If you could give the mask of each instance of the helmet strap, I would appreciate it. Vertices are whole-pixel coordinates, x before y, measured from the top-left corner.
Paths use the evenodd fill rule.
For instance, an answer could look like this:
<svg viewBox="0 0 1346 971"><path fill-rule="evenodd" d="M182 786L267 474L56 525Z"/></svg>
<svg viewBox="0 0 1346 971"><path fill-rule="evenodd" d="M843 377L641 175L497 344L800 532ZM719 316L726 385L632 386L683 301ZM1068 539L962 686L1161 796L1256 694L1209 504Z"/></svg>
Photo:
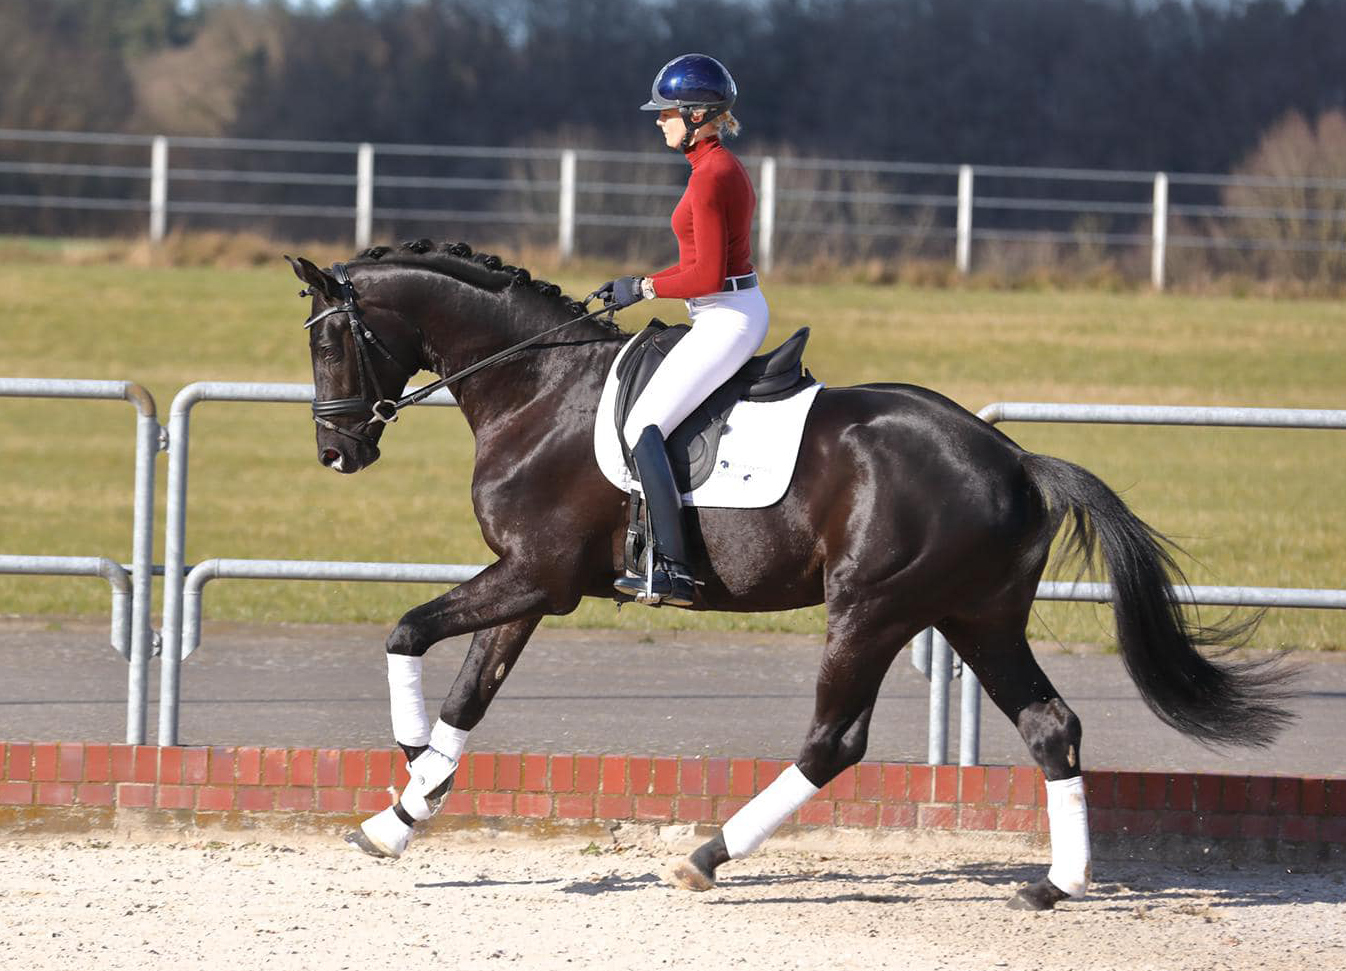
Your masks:
<svg viewBox="0 0 1346 971"><path fill-rule="evenodd" d="M693 140L700 129L711 123L721 115L725 113L726 109L722 107L705 109L706 115L700 123L694 124L691 116L694 111L704 109L683 106L678 109L685 126L685 133L680 143L680 148L684 152L690 149Z"/></svg>

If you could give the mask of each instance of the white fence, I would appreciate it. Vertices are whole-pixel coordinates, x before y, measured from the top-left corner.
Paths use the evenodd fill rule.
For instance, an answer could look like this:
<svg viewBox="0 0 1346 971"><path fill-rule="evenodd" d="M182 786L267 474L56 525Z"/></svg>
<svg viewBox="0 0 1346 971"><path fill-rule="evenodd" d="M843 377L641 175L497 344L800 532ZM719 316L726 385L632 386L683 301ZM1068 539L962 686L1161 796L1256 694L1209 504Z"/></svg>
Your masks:
<svg viewBox="0 0 1346 971"><path fill-rule="evenodd" d="M0 130L0 232L146 232L156 241L175 228L256 228L292 238L344 237L343 222L360 249L378 237L499 237L501 233L556 246L562 257L665 252L670 209L681 192L686 163L671 153L204 138ZM802 158L743 155L759 194L755 246L759 268L768 273L778 257L802 259L837 246L854 255L906 255L950 259L964 275L976 269L977 244L1045 244L1081 250L1109 249L1147 256L1151 285L1164 288L1175 250L1258 251L1319 260L1346 274L1346 180L1236 177L1226 175Z"/></svg>

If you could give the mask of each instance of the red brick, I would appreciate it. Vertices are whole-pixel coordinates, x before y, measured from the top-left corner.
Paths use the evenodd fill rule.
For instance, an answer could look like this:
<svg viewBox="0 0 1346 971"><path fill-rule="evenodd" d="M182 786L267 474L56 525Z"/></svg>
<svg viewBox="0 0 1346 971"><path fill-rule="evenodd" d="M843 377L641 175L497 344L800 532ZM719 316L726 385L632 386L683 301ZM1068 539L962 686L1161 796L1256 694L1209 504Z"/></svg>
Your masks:
<svg viewBox="0 0 1346 971"><path fill-rule="evenodd" d="M758 792L763 791L773 783L792 763L779 760L758 759L756 763L756 773Z"/></svg>
<svg viewBox="0 0 1346 971"><path fill-rule="evenodd" d="M236 751L237 769L236 782L241 785L258 785L261 781L261 764L262 756L261 749L253 747L242 747Z"/></svg>
<svg viewBox="0 0 1346 971"><path fill-rule="evenodd" d="M884 764L882 768L883 799L893 802L905 802L908 798L907 782L908 776L908 767L900 764Z"/></svg>
<svg viewBox="0 0 1346 971"><path fill-rule="evenodd" d="M443 804L442 812L447 815L454 816L472 816L476 815L474 795L469 792L451 792L446 797Z"/></svg>
<svg viewBox="0 0 1346 971"><path fill-rule="evenodd" d="M1198 833L1203 836L1216 839L1229 839L1238 836L1240 817L1230 814L1215 813L1199 816L1197 824Z"/></svg>
<svg viewBox="0 0 1346 971"><path fill-rule="evenodd" d="M1328 815L1337 816L1346 816L1346 779L1336 778L1328 781L1327 789L1326 810Z"/></svg>
<svg viewBox="0 0 1346 971"><path fill-rule="evenodd" d="M1009 797L1009 802L1014 805L1021 806L1036 806L1042 804L1040 797L1040 792L1044 787L1039 769L1022 766L1016 766L1012 768Z"/></svg>
<svg viewBox="0 0 1346 971"><path fill-rule="evenodd" d="M263 751L262 762L262 783L269 786L285 785L287 781L288 753L285 749L268 748Z"/></svg>
<svg viewBox="0 0 1346 971"><path fill-rule="evenodd" d="M959 769L960 780L959 801L966 805L977 805L985 802L986 788L986 768L978 766L969 766Z"/></svg>
<svg viewBox="0 0 1346 971"><path fill-rule="evenodd" d="M551 815L552 807L552 799L550 795L534 793L519 793L516 798L516 815L528 818L546 818Z"/></svg>
<svg viewBox="0 0 1346 971"><path fill-rule="evenodd" d="M154 786L149 784L121 783L116 786L116 802L119 807L128 808L148 808L154 805Z"/></svg>
<svg viewBox="0 0 1346 971"><path fill-rule="evenodd" d="M877 803L871 802L847 802L843 801L837 803L837 824L846 827L874 828L878 826L879 814L879 808Z"/></svg>
<svg viewBox="0 0 1346 971"><path fill-rule="evenodd" d="M497 754L496 759L496 791L517 791L520 786L522 776L521 767L521 756L516 754Z"/></svg>
<svg viewBox="0 0 1346 971"><path fill-rule="evenodd" d="M859 800L878 800L884 797L883 766L875 763L862 763L856 767L856 795Z"/></svg>
<svg viewBox="0 0 1346 971"><path fill-rule="evenodd" d="M817 797L802 805L797 813L798 824L808 826L830 826L834 824L836 803L829 799Z"/></svg>
<svg viewBox="0 0 1346 971"><path fill-rule="evenodd" d="M508 816L512 814L514 797L512 793L482 792L477 797L478 814L485 816Z"/></svg>
<svg viewBox="0 0 1346 971"><path fill-rule="evenodd" d="M1338 844L1346 844L1346 817L1334 816L1335 817L1322 818L1318 820L1319 838L1322 842Z"/></svg>
<svg viewBox="0 0 1346 971"><path fill-rule="evenodd" d="M235 791L232 787L218 786L205 786L197 790L196 810L201 811L228 811L234 809L234 795Z"/></svg>
<svg viewBox="0 0 1346 971"><path fill-rule="evenodd" d="M406 758L404 756L393 759L393 786L399 791L404 791L410 781L409 764Z"/></svg>
<svg viewBox="0 0 1346 971"><path fill-rule="evenodd" d="M316 754L313 749L301 749L292 751L290 759L290 781L292 785L298 786L313 787L315 780L315 770Z"/></svg>
<svg viewBox="0 0 1346 971"><path fill-rule="evenodd" d="M391 806L393 802L393 798L386 789L361 789L356 792L356 810L363 813L380 812Z"/></svg>
<svg viewBox="0 0 1346 971"><path fill-rule="evenodd" d="M56 744L45 743L34 745L32 780L40 782L53 782L57 780L58 762L58 748Z"/></svg>
<svg viewBox="0 0 1346 971"><path fill-rule="evenodd" d="M390 750L371 750L368 754L368 787L381 787L385 788L393 783L393 773L394 758L401 756L400 750L396 755ZM455 777L455 786L466 783L468 773L464 771L464 767L460 765Z"/></svg>
<svg viewBox="0 0 1346 971"><path fill-rule="evenodd" d="M1104 771L1089 771L1082 773L1085 784L1087 805L1091 808L1111 808L1115 802L1115 773Z"/></svg>
<svg viewBox="0 0 1346 971"><path fill-rule="evenodd" d="M315 779L317 787L335 787L341 785L341 768L340 764L341 754L339 750L333 749L323 749L317 751L315 757Z"/></svg>
<svg viewBox="0 0 1346 971"><path fill-rule="evenodd" d="M158 770L159 748L152 746L139 745L135 747L134 781L139 783L152 784L158 781Z"/></svg>
<svg viewBox="0 0 1346 971"><path fill-rule="evenodd" d="M1278 814L1298 814L1301 809L1301 780L1296 778L1275 778L1273 782L1273 789L1271 811Z"/></svg>
<svg viewBox="0 0 1346 971"><path fill-rule="evenodd" d="M851 766L843 770L823 788L825 797L838 801L855 799L856 787L856 774L855 767Z"/></svg>
<svg viewBox="0 0 1346 971"><path fill-rule="evenodd" d="M11 743L8 747L8 769L6 778L15 781L29 781L32 777L33 746L25 743ZM125 746L117 746L121 748L129 748Z"/></svg>
<svg viewBox="0 0 1346 971"><path fill-rule="evenodd" d="M84 750L84 766L83 781L107 783L111 781L110 768L110 746L103 744L87 744Z"/></svg>
<svg viewBox="0 0 1346 971"><path fill-rule="evenodd" d="M575 775L574 788L576 792L587 793L594 793L599 792L601 772L601 761L598 756L588 755L577 755L575 759Z"/></svg>
<svg viewBox="0 0 1346 971"><path fill-rule="evenodd" d="M959 793L959 767L951 765L940 765L935 768L934 801L940 803L953 803L958 801Z"/></svg>
<svg viewBox="0 0 1346 971"><path fill-rule="evenodd" d="M643 795L635 797L635 808L634 812L636 820L653 821L671 821L673 817L673 799L669 796Z"/></svg>
<svg viewBox="0 0 1346 971"><path fill-rule="evenodd" d="M729 795L739 797L752 797L757 791L755 777L755 762L751 759L742 759L736 758L729 761L730 776Z"/></svg>
<svg viewBox="0 0 1346 971"><path fill-rule="evenodd" d="M594 796L586 794L560 794L555 797L556 816L561 819L594 819Z"/></svg>
<svg viewBox="0 0 1346 971"><path fill-rule="evenodd" d="M158 787L156 794L156 807L164 809L190 809L194 807L195 788L179 785L162 785Z"/></svg>
<svg viewBox="0 0 1346 971"><path fill-rule="evenodd" d="M696 823L713 821L713 805L711 797L681 795L677 798L675 810L675 819L681 822L689 822Z"/></svg>
<svg viewBox="0 0 1346 971"><path fill-rule="evenodd" d="M1222 790L1221 809L1231 812L1243 812L1248 809L1248 777L1230 776L1225 776Z"/></svg>
<svg viewBox="0 0 1346 971"><path fill-rule="evenodd" d="M604 819L627 819L631 818L633 802L631 796L621 795L599 795L596 801L595 818Z"/></svg>
<svg viewBox="0 0 1346 971"><path fill-rule="evenodd" d="M1194 809L1199 813L1213 813L1218 811L1221 803L1223 777L1216 775L1198 775L1194 777L1195 786L1194 803Z"/></svg>
<svg viewBox="0 0 1346 971"><path fill-rule="evenodd" d="M648 794L652 783L652 759L647 757L631 757L628 765L630 792L635 795Z"/></svg>
<svg viewBox="0 0 1346 971"><path fill-rule="evenodd" d="M574 790L574 757L567 755L552 755L550 759L550 791L558 793L566 793Z"/></svg>
<svg viewBox="0 0 1346 971"><path fill-rule="evenodd" d="M522 789L531 792L541 792L548 790L547 779L548 760L546 755L538 754L523 755L522 764Z"/></svg>
<svg viewBox="0 0 1346 971"><path fill-rule="evenodd" d="M309 811L313 809L314 791L308 788L292 787L285 787L278 790L276 794L276 809L287 811Z"/></svg>
<svg viewBox="0 0 1346 971"><path fill-rule="evenodd" d="M1274 779L1267 777L1253 777L1248 780L1247 799L1247 807L1248 811L1259 814L1266 813L1272 809L1274 793Z"/></svg>
<svg viewBox="0 0 1346 971"><path fill-rule="evenodd" d="M908 799L915 803L922 803L931 801L933 797L933 782L934 776L933 767L926 765L910 765L908 769Z"/></svg>
<svg viewBox="0 0 1346 971"><path fill-rule="evenodd" d="M1141 810L1116 810L1117 818L1121 825L1123 831L1131 835L1154 835L1160 833L1160 815L1157 811Z"/></svg>
<svg viewBox="0 0 1346 971"><path fill-rule="evenodd" d="M730 791L729 782L730 776L728 760L723 758L712 758L704 760L705 782L705 794L709 796L727 796Z"/></svg>
<svg viewBox="0 0 1346 971"><path fill-rule="evenodd" d="M495 758L493 754L474 753L469 756L471 772L470 777L470 788L475 791L495 791Z"/></svg>
<svg viewBox="0 0 1346 971"><path fill-rule="evenodd" d="M957 829L958 812L957 807L946 805L921 805L918 810L918 825L924 829Z"/></svg>
<svg viewBox="0 0 1346 971"><path fill-rule="evenodd" d="M627 792L626 773L627 759L622 756L602 756L601 783L601 791L605 794L623 794Z"/></svg>
<svg viewBox="0 0 1346 971"><path fill-rule="evenodd" d="M1115 807L1119 809L1132 810L1139 808L1141 804L1141 778L1139 773L1131 772L1117 772L1116 776L1115 799Z"/></svg>
<svg viewBox="0 0 1346 971"><path fill-rule="evenodd" d="M1195 835L1197 830L1197 818L1193 813L1186 811L1168 810L1159 813L1159 828L1162 833L1188 836Z"/></svg>
<svg viewBox="0 0 1346 971"><path fill-rule="evenodd" d="M39 805L55 805L66 806L75 804L75 786L71 783L60 783L38 782L36 788L35 803Z"/></svg>
<svg viewBox="0 0 1346 971"><path fill-rule="evenodd" d="M238 787L235 796L237 808L242 811L271 811L274 807L274 790L263 787Z"/></svg>
<svg viewBox="0 0 1346 971"><path fill-rule="evenodd" d="M1280 819L1280 837L1285 840L1310 843L1318 841L1319 835L1318 818L1314 816L1304 816L1294 815Z"/></svg>
<svg viewBox="0 0 1346 971"><path fill-rule="evenodd" d="M1246 815L1241 817L1240 830L1240 835L1245 838L1252 839L1266 839L1273 838L1277 835L1278 827L1278 821L1275 817L1260 815Z"/></svg>
<svg viewBox="0 0 1346 971"><path fill-rule="evenodd" d="M1006 808L1000 811L999 828L1004 831L1015 832L1038 832L1038 815L1036 810L1019 808Z"/></svg>
<svg viewBox="0 0 1346 971"><path fill-rule="evenodd" d="M1097 833L1111 833L1120 829L1120 825L1115 818L1115 810L1108 808L1101 808L1097 809L1090 807L1088 811L1088 820L1090 831Z"/></svg>
<svg viewBox="0 0 1346 971"><path fill-rule="evenodd" d="M705 776L703 763L698 759L681 759L679 766L679 793L686 795L699 795L704 794Z"/></svg>
<svg viewBox="0 0 1346 971"><path fill-rule="evenodd" d="M888 828L900 828L907 829L914 828L917 823L917 806L912 803L903 802L896 804L885 804L881 806L880 817L880 826Z"/></svg>
<svg viewBox="0 0 1346 971"><path fill-rule="evenodd" d="M224 747L216 747L211 750L210 761L209 782L214 785L232 786L235 782L236 750Z"/></svg>
<svg viewBox="0 0 1346 971"><path fill-rule="evenodd" d="M1321 815L1325 813L1328 801L1328 781L1321 778L1303 778L1301 782L1301 810L1304 814L1313 815Z"/></svg>
<svg viewBox="0 0 1346 971"><path fill-rule="evenodd" d="M652 780L650 790L651 794L667 796L676 795L679 790L678 782L679 774L678 760L674 758L660 757L652 759Z"/></svg>
<svg viewBox="0 0 1346 971"><path fill-rule="evenodd" d="M186 784L195 785L204 785L208 780L209 749L202 747L193 747L184 750L183 769L183 780Z"/></svg>
<svg viewBox="0 0 1346 971"><path fill-rule="evenodd" d="M159 751L158 780L160 784L177 785L182 784L182 767L183 749L179 747L163 747Z"/></svg>
<svg viewBox="0 0 1346 971"><path fill-rule="evenodd" d="M34 788L32 783L24 781L20 782L0 781L0 805L31 805L34 797Z"/></svg>
<svg viewBox="0 0 1346 971"><path fill-rule="evenodd" d="M115 789L113 785L104 783L84 783L76 785L75 800L79 805L104 806L112 806L115 802Z"/></svg>
<svg viewBox="0 0 1346 971"><path fill-rule="evenodd" d="M998 810L991 807L975 806L964 803L959 810L958 825L960 829L979 831L995 831L997 827Z"/></svg>
<svg viewBox="0 0 1346 971"><path fill-rule="evenodd" d="M355 807L355 792L349 789L325 787L316 790L318 811L325 812L352 812Z"/></svg>
<svg viewBox="0 0 1346 971"><path fill-rule="evenodd" d="M1160 810L1167 807L1168 801L1167 776L1156 773L1146 773L1141 775L1141 787L1140 808L1151 810Z"/></svg>
<svg viewBox="0 0 1346 971"><path fill-rule="evenodd" d="M1184 811L1190 813L1195 807L1195 777L1189 774L1180 774L1169 777L1169 790L1167 808Z"/></svg>
<svg viewBox="0 0 1346 971"><path fill-rule="evenodd" d="M364 750L342 750L341 757L341 777L343 787L354 789L365 786L368 775L367 754Z"/></svg>
<svg viewBox="0 0 1346 971"><path fill-rule="evenodd" d="M994 805L1003 805L1007 803L1009 797L1011 773L1009 767L1001 766L993 766L986 769L986 785L985 802Z"/></svg>
<svg viewBox="0 0 1346 971"><path fill-rule="evenodd" d="M732 797L725 797L714 800L713 808L714 820L722 824L726 822L747 804L747 799Z"/></svg>

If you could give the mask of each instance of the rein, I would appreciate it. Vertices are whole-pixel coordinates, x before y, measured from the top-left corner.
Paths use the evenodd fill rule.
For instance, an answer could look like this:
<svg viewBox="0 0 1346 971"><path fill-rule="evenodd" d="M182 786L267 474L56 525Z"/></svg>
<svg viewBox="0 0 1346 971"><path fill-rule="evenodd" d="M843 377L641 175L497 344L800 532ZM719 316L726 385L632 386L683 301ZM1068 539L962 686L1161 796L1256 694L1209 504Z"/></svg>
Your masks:
<svg viewBox="0 0 1346 971"><path fill-rule="evenodd" d="M566 327L616 311L607 306L563 322L504 349L395 401L384 396L370 359L369 346L375 348L389 361L413 374L419 367L409 367L392 353L363 320L358 305L357 296L344 263L333 263L332 272L341 289L342 303L312 316L303 326L308 329L327 317L339 313L347 314L356 349L357 372L360 394L356 397L320 400L315 397L312 403L315 424L378 450L373 439L358 428L345 430L331 421L331 417L347 415L370 416L361 423L364 428L376 422L386 424L396 421L400 410L419 403L439 389L469 376L539 342ZM299 296L304 296L311 291L306 288ZM368 393L372 386L373 401Z"/></svg>

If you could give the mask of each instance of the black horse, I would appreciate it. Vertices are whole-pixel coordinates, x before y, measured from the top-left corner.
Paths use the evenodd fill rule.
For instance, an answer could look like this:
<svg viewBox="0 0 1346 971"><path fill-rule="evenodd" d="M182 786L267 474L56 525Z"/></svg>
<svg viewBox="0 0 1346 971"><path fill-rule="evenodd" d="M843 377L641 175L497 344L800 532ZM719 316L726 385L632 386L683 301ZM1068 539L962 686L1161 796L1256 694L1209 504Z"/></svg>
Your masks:
<svg viewBox="0 0 1346 971"><path fill-rule="evenodd" d="M1081 726L1029 651L1025 627L1053 537L1069 515L1073 549L1088 562L1098 547L1116 589L1114 608L1123 663L1149 706L1166 723L1206 744L1268 744L1291 716L1276 704L1285 675L1278 666L1211 661L1195 645L1229 643L1252 624L1203 627L1186 619L1171 586L1180 577L1162 536L1137 518L1105 483L1075 464L1025 451L995 428L938 393L906 384L872 384L822 390L809 415L794 480L779 503L762 509L687 509L694 574L703 580L695 610L781 611L825 602L829 620L813 715L796 766L810 787L819 787L862 758L879 685L900 649L926 626L940 630L1022 736L1049 783L1079 778ZM477 725L543 615L570 613L585 596L613 598L613 579L623 567L629 498L606 480L593 459L594 418L604 379L626 336L610 323L590 318L450 385L477 442L472 497L484 539L498 558L475 578L406 613L387 638L388 653L418 658L439 640L470 632L475 636L439 717L463 733ZM374 463L390 405L418 368L447 375L585 312L558 289L461 243L442 247L423 239L397 248L375 247L326 273L304 259L290 261L313 299L310 343L315 378L318 458L324 465L349 474ZM712 886L716 868L731 858L721 833L673 869L675 881L693 890ZM1045 878L1020 890L1012 906L1048 909L1069 894ZM1056 816L1052 818L1054 861L1059 850Z"/></svg>

